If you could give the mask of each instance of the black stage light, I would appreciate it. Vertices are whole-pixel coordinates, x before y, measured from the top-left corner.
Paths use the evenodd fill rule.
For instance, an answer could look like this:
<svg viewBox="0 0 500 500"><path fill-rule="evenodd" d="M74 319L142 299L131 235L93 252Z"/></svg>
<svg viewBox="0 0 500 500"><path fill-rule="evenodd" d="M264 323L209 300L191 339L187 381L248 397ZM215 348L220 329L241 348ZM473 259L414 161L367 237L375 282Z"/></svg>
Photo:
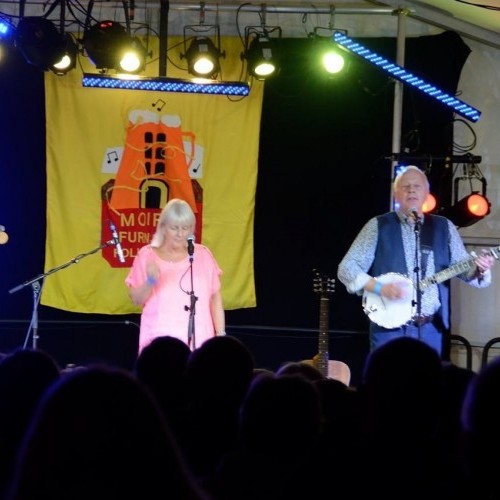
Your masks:
<svg viewBox="0 0 500 500"><path fill-rule="evenodd" d="M106 20L97 23L85 31L82 42L86 53L97 69L107 70L111 69L125 73L136 73L140 71L144 68L146 57L146 51L138 39L130 36L125 27L114 21Z"/></svg>
<svg viewBox="0 0 500 500"><path fill-rule="evenodd" d="M66 50L66 39L52 22L42 17L24 17L19 22L16 31L15 41L16 45L27 62L43 70L47 70L57 63L61 60Z"/></svg>
<svg viewBox="0 0 500 500"><path fill-rule="evenodd" d="M276 44L274 40L263 35L259 35L254 37L243 54L242 56L247 60L248 73L258 80L264 80L278 73L280 68L278 62Z"/></svg>
<svg viewBox="0 0 500 500"><path fill-rule="evenodd" d="M181 57L185 57L188 64L188 72L194 76L206 78L214 78L220 70L219 58L221 57L221 53L217 48L214 43L209 37L200 36L194 38L185 54L181 55Z"/></svg>
<svg viewBox="0 0 500 500"><path fill-rule="evenodd" d="M467 196L466 196L452 206L443 210L440 214L448 218L458 227L467 227L479 221L489 214L491 210L491 204L487 198L478 192L473 192Z"/></svg>

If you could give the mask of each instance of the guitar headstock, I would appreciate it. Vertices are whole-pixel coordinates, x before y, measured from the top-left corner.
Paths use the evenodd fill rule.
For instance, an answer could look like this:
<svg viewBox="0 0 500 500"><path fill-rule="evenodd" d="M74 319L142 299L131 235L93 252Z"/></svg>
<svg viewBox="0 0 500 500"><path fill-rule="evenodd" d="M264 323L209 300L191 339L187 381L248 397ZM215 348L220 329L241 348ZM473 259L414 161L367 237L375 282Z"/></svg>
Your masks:
<svg viewBox="0 0 500 500"><path fill-rule="evenodd" d="M327 295L335 291L335 279L328 276L314 269L313 272L314 276L313 277L313 288L314 292L318 293L323 296Z"/></svg>

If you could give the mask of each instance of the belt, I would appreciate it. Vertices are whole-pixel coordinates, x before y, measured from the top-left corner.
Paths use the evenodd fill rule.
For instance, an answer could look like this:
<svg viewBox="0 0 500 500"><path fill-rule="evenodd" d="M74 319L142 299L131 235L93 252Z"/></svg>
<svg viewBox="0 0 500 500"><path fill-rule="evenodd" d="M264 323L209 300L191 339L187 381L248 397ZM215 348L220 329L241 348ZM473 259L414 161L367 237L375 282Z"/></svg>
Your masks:
<svg viewBox="0 0 500 500"><path fill-rule="evenodd" d="M429 323L433 322L435 315L415 315L409 323L415 326L422 326Z"/></svg>

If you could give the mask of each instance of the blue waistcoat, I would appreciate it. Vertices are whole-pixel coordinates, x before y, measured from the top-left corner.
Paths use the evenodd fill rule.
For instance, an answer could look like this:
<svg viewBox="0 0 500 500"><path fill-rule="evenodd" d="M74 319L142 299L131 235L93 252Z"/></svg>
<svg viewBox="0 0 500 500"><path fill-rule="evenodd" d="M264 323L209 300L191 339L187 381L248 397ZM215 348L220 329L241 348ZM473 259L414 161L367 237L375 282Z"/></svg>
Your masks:
<svg viewBox="0 0 500 500"><path fill-rule="evenodd" d="M389 272L396 272L408 276L412 275L407 268L405 257L399 218L395 212L390 212L377 217L378 227L378 239L374 261L368 273L375 277ZM421 227L420 236L421 249L428 249L433 252L436 273L450 266L448 221L443 217L435 215L426 214L424 222ZM441 306L437 312L445 328L449 329L450 312L449 307L449 280L438 285L440 302ZM419 257L422 263L422 250Z"/></svg>

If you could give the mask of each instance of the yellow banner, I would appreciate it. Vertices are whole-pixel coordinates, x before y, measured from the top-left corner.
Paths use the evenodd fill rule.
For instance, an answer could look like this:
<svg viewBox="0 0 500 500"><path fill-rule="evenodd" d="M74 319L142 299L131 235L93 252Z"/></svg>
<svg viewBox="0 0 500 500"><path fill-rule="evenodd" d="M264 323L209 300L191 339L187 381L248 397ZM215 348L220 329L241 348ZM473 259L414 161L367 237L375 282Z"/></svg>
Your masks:
<svg viewBox="0 0 500 500"><path fill-rule="evenodd" d="M45 271L50 273L45 280L41 298L41 304L73 312L109 314L125 314L140 311L130 302L124 280L138 248L150 242L159 213L169 197L181 197L191 204L197 215L196 239L211 249L223 270L222 291L226 310L256 306L253 267L253 224L263 83L255 81L248 98L129 90L83 88L82 73L98 73L89 60L82 58L81 67L61 77L46 72L47 196L47 225ZM221 45L226 52L223 80L240 80L239 52L243 49L238 38L222 38ZM123 250L122 263L112 236L112 228L116 228ZM169 65L168 77L189 78L187 73ZM145 74L158 77L157 57L153 57ZM157 40L149 39L149 50L157 54ZM180 48L177 52L178 65L186 67L186 62L178 58Z"/></svg>

